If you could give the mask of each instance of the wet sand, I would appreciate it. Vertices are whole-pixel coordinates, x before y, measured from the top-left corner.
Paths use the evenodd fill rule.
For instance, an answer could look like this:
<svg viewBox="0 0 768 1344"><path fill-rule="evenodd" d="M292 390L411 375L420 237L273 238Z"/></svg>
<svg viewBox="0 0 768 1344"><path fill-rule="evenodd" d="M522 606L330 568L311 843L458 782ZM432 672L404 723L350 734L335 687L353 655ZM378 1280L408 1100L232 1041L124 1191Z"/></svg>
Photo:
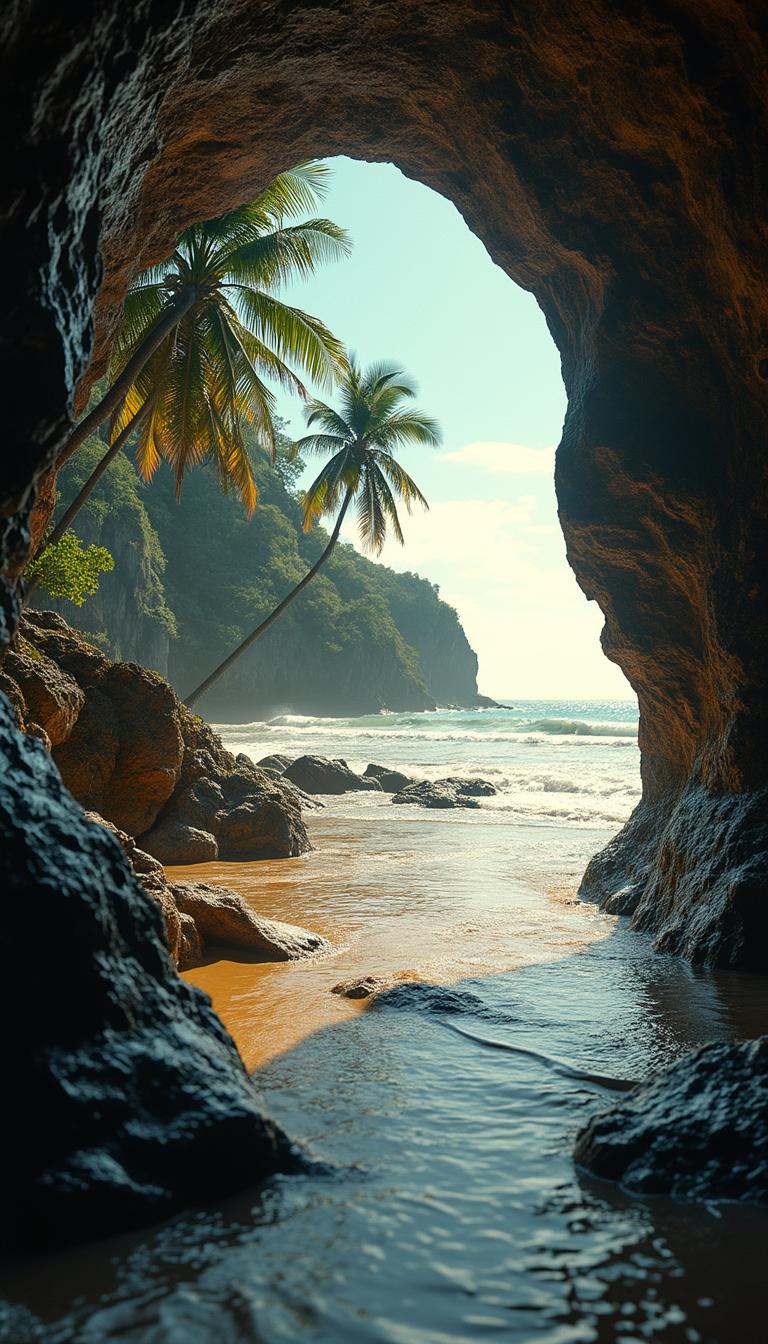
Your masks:
<svg viewBox="0 0 768 1344"><path fill-rule="evenodd" d="M301 925L324 935L332 943L332 952L295 963L247 963L223 959L185 973L185 978L208 992L250 1070L280 1055L322 1027L337 1025L365 1010L365 1002L330 993L334 984L368 975L449 983L474 975L493 975L578 950L609 934L617 921L574 901L583 860L608 836L591 829L574 833L571 864L545 866L541 828L514 828L529 833L526 856L516 855L507 819L478 813L434 814L391 809L388 798L369 800L331 800L324 811L306 816L315 851L301 859L248 863L214 863L167 869L171 880L203 881L228 886L244 897L260 915Z"/></svg>

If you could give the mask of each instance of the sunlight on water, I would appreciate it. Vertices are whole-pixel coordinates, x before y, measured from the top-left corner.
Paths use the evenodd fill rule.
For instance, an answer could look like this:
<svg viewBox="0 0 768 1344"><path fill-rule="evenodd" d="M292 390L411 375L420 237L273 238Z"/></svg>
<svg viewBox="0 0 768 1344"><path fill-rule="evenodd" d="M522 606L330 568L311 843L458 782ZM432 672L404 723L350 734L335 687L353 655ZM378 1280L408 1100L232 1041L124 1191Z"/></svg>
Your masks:
<svg viewBox="0 0 768 1344"><path fill-rule="evenodd" d="M653 951L647 939L572 897L585 862L617 825L597 818L611 806L627 815L636 785L637 750L626 706L627 734L532 732L530 713L502 748L498 728L486 728L488 748L445 738L445 715L433 716L432 746L399 747L402 722L372 758L438 774L446 763L507 782L499 798L472 812L430 813L371 794L345 795L307 818L317 850L297 861L199 866L173 875L226 881L262 912L321 930L333 943L332 953L296 964L258 965L221 961L187 975L208 989L255 1075L264 1108L323 1165L324 1174L292 1176L138 1234L13 1266L5 1275L0 1337L12 1344L369 1344L646 1344L750 1344L763 1336L765 1212L750 1208L689 1206L630 1198L575 1171L571 1156L575 1133L614 1094L546 1063L554 1059L609 1078L638 1079L700 1042L752 1036L768 1028L768 993L764 980L740 974L706 974ZM323 738L318 723L229 728L229 744L259 757L269 750L314 750L365 765L368 753L341 747L351 721L335 722ZM368 1009L330 993L335 982L363 974L390 976L393 983ZM580 722L613 722L603 709ZM484 1038L516 1049L486 1049Z"/></svg>

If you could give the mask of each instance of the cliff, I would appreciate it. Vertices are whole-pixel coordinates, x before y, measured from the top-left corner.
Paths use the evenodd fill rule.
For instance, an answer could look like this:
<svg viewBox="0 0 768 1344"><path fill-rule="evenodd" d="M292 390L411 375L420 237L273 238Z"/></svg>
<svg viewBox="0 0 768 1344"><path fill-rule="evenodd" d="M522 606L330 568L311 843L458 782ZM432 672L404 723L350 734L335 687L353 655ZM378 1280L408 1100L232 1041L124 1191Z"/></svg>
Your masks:
<svg viewBox="0 0 768 1344"><path fill-rule="evenodd" d="M98 639L116 660L134 661L166 677L171 641L176 635L176 622L166 600L163 578L166 563L161 546L142 502L143 491L132 463L124 454L118 456L95 489L86 507L79 514L74 528L84 542L104 545L116 559L115 568L102 576L98 590L80 609L67 600L44 597L44 606L59 612L73 627ZM100 439L95 437L84 444L62 473L59 484L62 499L67 502L75 497L106 448Z"/></svg>
<svg viewBox="0 0 768 1344"><path fill-rule="evenodd" d="M202 469L188 476L180 505L175 499L171 474L162 469L149 488L141 485L129 459L123 456L105 475L75 525L84 540L102 542L115 555L115 570L104 578L99 593L81 609L62 601L55 606L74 626L89 632L106 632L112 656L136 661L167 675L178 692L184 696L291 589L326 543L325 530L302 533L300 508L278 472L263 460L255 463L261 501L252 520L246 519L236 498L223 496L213 475ZM433 708L436 702L473 705L477 700L477 661L453 609L440 600L435 586L413 574L401 575L361 557L354 548L343 543L301 598L200 704L203 715L216 720L245 721L286 710L310 714L361 714L381 710L416 711ZM63 499L75 493L91 464L76 454L59 479Z"/></svg>

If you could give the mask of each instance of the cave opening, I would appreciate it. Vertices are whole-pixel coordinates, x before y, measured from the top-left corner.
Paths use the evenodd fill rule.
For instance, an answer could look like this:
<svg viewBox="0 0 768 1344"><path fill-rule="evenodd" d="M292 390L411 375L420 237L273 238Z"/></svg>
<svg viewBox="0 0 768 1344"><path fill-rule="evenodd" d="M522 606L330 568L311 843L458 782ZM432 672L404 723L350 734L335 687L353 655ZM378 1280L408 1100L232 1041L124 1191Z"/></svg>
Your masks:
<svg viewBox="0 0 768 1344"><path fill-rule="evenodd" d="M2 642L14 634L33 495L66 434L76 386L89 365L99 374L130 275L166 253L180 226L231 205L289 161L326 152L389 160L454 201L496 262L537 296L559 350L570 403L556 470L560 517L578 583L606 614L605 647L638 691L644 798L624 832L590 866L582 890L654 937L658 949L729 970L765 971L767 654L765 438L765 184L758 172L766 126L764 39L756 6L657 6L640 17L601 3L545 13L528 1L515 7L420 6L418 28L391 4L320 12L315 5L262 7L106 6L107 23L36 7L8 19L8 125L20 134L10 171L8 323L1 334L8 385L23 388L33 368L35 392L9 408L2 494ZM230 1042L203 1000L169 970L160 922L113 841L75 807L45 750L19 733L2 700L3 881L7 889L5 1015L19 1025L8 1058L17 1080L9 1110L10 1188L27 1240L67 1241L145 1222L296 1161L278 1130L265 1120ZM738 1078L742 1118L759 1125L760 1050L724 1044L690 1067L703 1104L685 1116L694 1136L675 1178L712 1172L718 1198L747 1174L710 1163L705 1112L715 1111L719 1077ZM663 1228L670 1259L684 1261L693 1242L706 1275L707 1247L672 1215ZM237 1275L209 1283L213 1339ZM469 1296L476 1285L456 1265L450 1283ZM555 1252L565 1225L552 1225L552 1278L562 1276ZM422 1230L448 1242L461 1208L442 1226ZM595 1214L594 1193L577 1192L586 1223ZM551 986L540 983L532 1003L542 1012ZM670 1329L679 1325L674 1286L668 1299ZM733 1323L721 1315L713 1337L727 1339ZM707 1337L696 1298L685 1307ZM237 1298L233 1331L242 1330L242 1298ZM30 947L36 950L36 977L26 975ZM733 1240L749 1264L749 1236ZM410 1077L418 1078L423 1056L416 1048ZM655 1308L642 1300L649 1331Z"/></svg>

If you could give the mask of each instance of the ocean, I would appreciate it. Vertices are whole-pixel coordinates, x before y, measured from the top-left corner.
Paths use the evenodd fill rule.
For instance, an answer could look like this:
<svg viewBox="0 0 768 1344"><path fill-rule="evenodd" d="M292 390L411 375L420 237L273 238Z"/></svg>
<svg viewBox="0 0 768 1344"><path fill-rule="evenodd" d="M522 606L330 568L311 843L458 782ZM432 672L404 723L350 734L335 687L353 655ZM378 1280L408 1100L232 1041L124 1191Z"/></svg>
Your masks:
<svg viewBox="0 0 768 1344"><path fill-rule="evenodd" d="M512 700L503 709L455 710L408 714L386 713L356 718L323 718L284 714L265 722L216 726L231 751L245 753L255 760L272 753L324 755L343 758L354 770L363 771L369 762L397 768L417 778L436 778L446 775L480 775L495 784L500 793L482 806L510 819L537 825L618 827L626 820L640 796L639 753L637 743L638 708L635 700ZM357 795L360 807L366 807L366 795Z"/></svg>

